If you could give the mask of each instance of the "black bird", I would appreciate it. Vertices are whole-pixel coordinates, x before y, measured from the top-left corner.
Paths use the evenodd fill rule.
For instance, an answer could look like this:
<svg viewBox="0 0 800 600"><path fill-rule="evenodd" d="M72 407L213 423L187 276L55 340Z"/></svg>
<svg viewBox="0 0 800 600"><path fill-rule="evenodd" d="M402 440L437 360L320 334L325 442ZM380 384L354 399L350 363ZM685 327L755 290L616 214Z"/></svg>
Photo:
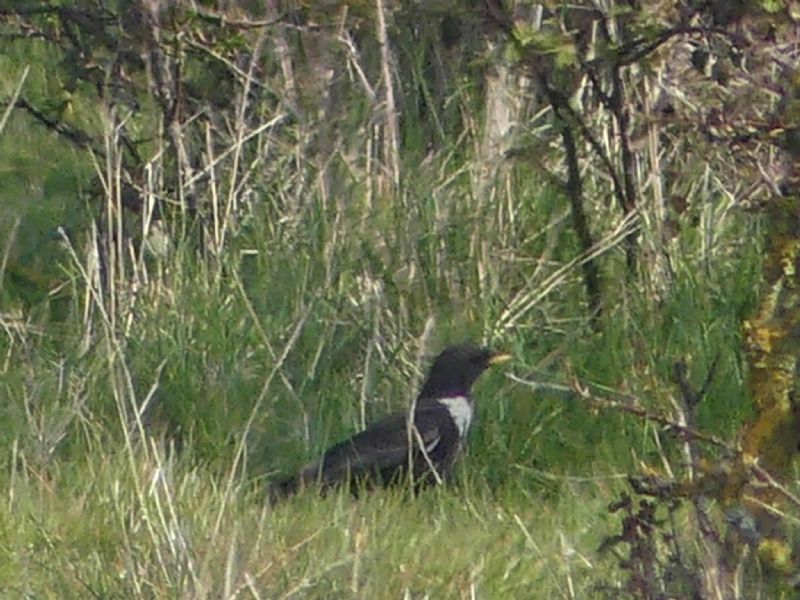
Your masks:
<svg viewBox="0 0 800 600"><path fill-rule="evenodd" d="M416 486L443 481L460 452L473 416L473 403L470 393L472 385L489 366L509 359L510 355L491 351L471 344L449 346L436 357L414 407L413 427L408 428L408 413L397 413L375 422L359 433L327 450L319 461L311 462L297 474L273 484L269 493L273 499L288 496L309 485L318 484L323 490L341 484L350 484L354 492L361 486L384 485L399 481L408 474L408 465L412 466L413 480Z"/></svg>

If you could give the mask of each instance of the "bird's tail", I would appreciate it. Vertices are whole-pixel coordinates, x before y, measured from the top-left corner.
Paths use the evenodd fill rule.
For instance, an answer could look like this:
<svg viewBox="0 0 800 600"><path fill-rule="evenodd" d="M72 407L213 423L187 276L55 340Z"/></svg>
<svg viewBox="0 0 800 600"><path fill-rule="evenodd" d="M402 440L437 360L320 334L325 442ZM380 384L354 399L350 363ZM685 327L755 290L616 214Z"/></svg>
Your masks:
<svg viewBox="0 0 800 600"><path fill-rule="evenodd" d="M295 475L290 476L279 479L271 483L268 487L268 496L270 504L274 504L289 497L290 497L298 492L300 488L300 478Z"/></svg>

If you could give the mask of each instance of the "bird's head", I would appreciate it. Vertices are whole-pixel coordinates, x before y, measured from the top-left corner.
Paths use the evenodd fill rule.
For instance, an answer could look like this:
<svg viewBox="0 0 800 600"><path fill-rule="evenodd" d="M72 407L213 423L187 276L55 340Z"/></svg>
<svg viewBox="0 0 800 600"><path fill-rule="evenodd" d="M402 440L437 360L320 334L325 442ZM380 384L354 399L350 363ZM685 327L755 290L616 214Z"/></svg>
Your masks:
<svg viewBox="0 0 800 600"><path fill-rule="evenodd" d="M489 366L503 362L511 358L509 354L494 352L490 349L469 344L460 344L448 347L439 354L434 361L419 397L424 398L433 398L463 396L468 395L473 384L478 378Z"/></svg>

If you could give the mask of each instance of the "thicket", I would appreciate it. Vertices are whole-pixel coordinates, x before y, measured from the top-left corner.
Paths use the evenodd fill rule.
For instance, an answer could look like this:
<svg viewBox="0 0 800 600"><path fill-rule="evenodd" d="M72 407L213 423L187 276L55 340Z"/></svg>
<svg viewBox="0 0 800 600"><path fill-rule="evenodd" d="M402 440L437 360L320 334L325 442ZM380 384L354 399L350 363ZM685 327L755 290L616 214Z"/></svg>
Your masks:
<svg viewBox="0 0 800 600"><path fill-rule="evenodd" d="M563 597L710 598L792 597L797 587L796 526L800 502L793 476L800 435L796 396L800 331L799 14L790 2L706 2L344 1L184 2L76 0L0 3L3 116L0 122L0 295L3 474L6 489L0 590L51 597L61 585L99 595L308 596L470 595L478 587L487 597ZM458 523L480 522L462 561L429 573L424 556L447 527L444 516L428 527L414 504L390 495L347 510L344 499L304 499L273 512L263 504L264 479L293 466L382 412L404 405L434 348L467 337L509 350L517 357L507 377L490 379L459 490L418 501L437 515L448 506ZM563 533L592 530L594 547L571 548ZM562 515L558 531L536 515L542 505ZM422 540L416 555L405 553L404 534ZM621 477L586 483L611 469ZM395 542L374 541L391 529ZM398 556L411 566L396 573ZM87 525L68 523L74 511Z"/></svg>

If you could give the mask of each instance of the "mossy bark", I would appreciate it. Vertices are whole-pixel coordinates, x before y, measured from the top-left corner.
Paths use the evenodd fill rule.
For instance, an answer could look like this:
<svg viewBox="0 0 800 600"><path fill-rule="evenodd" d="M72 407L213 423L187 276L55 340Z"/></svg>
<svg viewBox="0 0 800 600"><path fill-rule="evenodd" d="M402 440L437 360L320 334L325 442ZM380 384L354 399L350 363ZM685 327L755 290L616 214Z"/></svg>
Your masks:
<svg viewBox="0 0 800 600"><path fill-rule="evenodd" d="M753 460L777 479L790 477L792 464L800 447L800 407L796 397L800 344L800 144L794 143L800 124L800 77L790 76L789 93L781 105L782 128L775 131L786 165L786 173L781 185L782 195L775 198L765 206L766 239L763 271L764 291L760 305L752 317L744 323L749 390L756 409L756 417L744 428L741 439L743 452L742 473ZM785 533L776 512L767 508L780 502L777 490L772 486L756 486L751 479L734 477L730 481L740 481L728 487L729 499L744 503L753 515L763 538L758 552L768 565L782 570L796 563L796 558L789 559L788 547L783 541ZM769 548L779 548L779 553L769 552Z"/></svg>

